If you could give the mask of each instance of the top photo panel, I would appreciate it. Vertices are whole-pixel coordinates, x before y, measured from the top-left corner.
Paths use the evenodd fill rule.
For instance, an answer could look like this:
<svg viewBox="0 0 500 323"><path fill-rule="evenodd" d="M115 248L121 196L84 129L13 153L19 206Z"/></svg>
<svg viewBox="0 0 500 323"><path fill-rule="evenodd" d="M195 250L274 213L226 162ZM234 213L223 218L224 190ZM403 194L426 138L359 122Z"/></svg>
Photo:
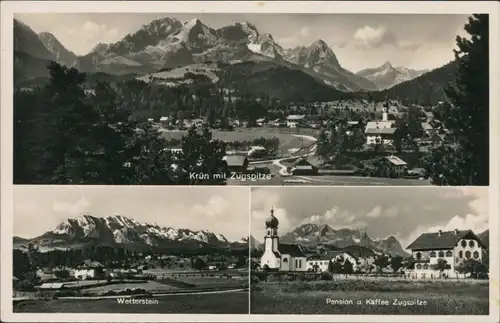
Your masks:
<svg viewBox="0 0 500 323"><path fill-rule="evenodd" d="M485 14L370 14L166 13L35 13L15 14L13 24L14 91L13 96L13 184L164 185L236 185L411 186L416 185L489 186L489 91L489 16Z"/></svg>

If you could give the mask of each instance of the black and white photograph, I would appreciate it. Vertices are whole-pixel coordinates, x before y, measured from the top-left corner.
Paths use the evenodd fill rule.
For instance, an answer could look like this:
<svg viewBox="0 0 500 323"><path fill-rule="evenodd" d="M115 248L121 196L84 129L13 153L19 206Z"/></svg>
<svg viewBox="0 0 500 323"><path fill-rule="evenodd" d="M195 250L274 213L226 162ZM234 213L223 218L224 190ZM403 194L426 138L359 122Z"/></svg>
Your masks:
<svg viewBox="0 0 500 323"><path fill-rule="evenodd" d="M122 186L118 187L88 186L16 186L14 194L13 278L13 313L105 313L190 314L249 314L249 246L249 189L191 187L187 188Z"/></svg>
<svg viewBox="0 0 500 323"><path fill-rule="evenodd" d="M487 186L489 182L489 27L489 14L366 14L200 13L16 13L13 20L14 108L14 184L177 185L246 185L451 186Z"/></svg>
<svg viewBox="0 0 500 323"><path fill-rule="evenodd" d="M489 212L488 189L479 187L457 188L384 188L306 187L273 188L253 187L251 199L251 314L313 314L428 315L489 315Z"/></svg>

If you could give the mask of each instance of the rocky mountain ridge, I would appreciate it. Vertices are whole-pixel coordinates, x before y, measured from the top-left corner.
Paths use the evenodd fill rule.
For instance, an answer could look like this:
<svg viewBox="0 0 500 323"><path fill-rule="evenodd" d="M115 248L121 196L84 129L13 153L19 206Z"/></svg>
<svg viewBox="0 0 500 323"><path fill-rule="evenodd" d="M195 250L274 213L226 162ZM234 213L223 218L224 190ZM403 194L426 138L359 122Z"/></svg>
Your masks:
<svg viewBox="0 0 500 323"><path fill-rule="evenodd" d="M168 248L183 247L188 248L211 247L222 248L248 245L244 238L239 241L229 242L223 235L204 230L179 229L171 227L165 227L157 224L141 223L133 219L119 215L100 217L88 215L82 215L75 218L71 218L62 222L55 228L37 237L28 239L14 236L14 245L21 248L31 244L45 250L56 249L66 249L77 248L86 244L117 246L122 245L135 245L143 247L162 248Z"/></svg>

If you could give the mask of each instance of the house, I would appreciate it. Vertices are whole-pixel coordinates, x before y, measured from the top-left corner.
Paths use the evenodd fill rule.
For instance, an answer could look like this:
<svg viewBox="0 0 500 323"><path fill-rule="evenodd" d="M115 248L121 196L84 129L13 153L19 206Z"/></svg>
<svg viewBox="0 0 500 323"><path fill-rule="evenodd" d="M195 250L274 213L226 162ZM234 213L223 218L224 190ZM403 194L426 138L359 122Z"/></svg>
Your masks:
<svg viewBox="0 0 500 323"><path fill-rule="evenodd" d="M301 125L305 122L306 118L306 116L304 115L289 115L286 120L287 126L287 127L291 128L295 128L299 125Z"/></svg>
<svg viewBox="0 0 500 323"><path fill-rule="evenodd" d="M251 146L247 154L248 154L249 157L262 157L267 156L267 150L265 147L259 146Z"/></svg>
<svg viewBox="0 0 500 323"><path fill-rule="evenodd" d="M379 160L378 164L383 167L388 177L402 177L405 173L407 167L407 163L399 157L392 155L389 156L385 156Z"/></svg>
<svg viewBox="0 0 500 323"><path fill-rule="evenodd" d="M273 126L274 127L279 127L283 125L281 124L285 124L286 127L286 123L285 123L278 118L279 119L276 119L269 121L269 125Z"/></svg>
<svg viewBox="0 0 500 323"><path fill-rule="evenodd" d="M323 272L328 271L329 262L337 262L344 266L348 261L352 264L353 271L357 271L358 267L357 265L358 261L355 257L347 252L339 251L330 251L324 254L323 254L318 257L312 257L307 261L307 265L308 271L314 271Z"/></svg>
<svg viewBox="0 0 500 323"><path fill-rule="evenodd" d="M439 277L440 273L438 266L438 260L445 260L445 269L441 271L448 276L458 274L457 269L463 261L470 259L474 259L478 262L482 262L482 258L483 250L488 249L472 230L458 230L456 229L452 231L441 231L421 234L417 239L406 248L411 250L412 256L415 261L415 268L411 271L419 277Z"/></svg>
<svg viewBox="0 0 500 323"><path fill-rule="evenodd" d="M63 283L44 283L39 286L37 286L37 289L42 290L59 290L65 288L65 284Z"/></svg>
<svg viewBox="0 0 500 323"><path fill-rule="evenodd" d="M387 109L383 107L383 112L382 121L372 121L368 122L365 128L366 141L367 145L378 144L382 144L391 145L393 144L398 131L395 120L389 120L388 117Z"/></svg>
<svg viewBox="0 0 500 323"><path fill-rule="evenodd" d="M347 128L350 129L354 129L358 128L362 126L362 122L354 120L355 121L347 121Z"/></svg>
<svg viewBox="0 0 500 323"><path fill-rule="evenodd" d="M426 122L422 122L421 124L423 132L424 132L425 136L430 137L434 134L435 134L435 130L433 126L430 123Z"/></svg>
<svg viewBox="0 0 500 323"><path fill-rule="evenodd" d="M263 127L262 126L266 123L266 119L264 118L260 118L256 120L256 122L257 126Z"/></svg>
<svg viewBox="0 0 500 323"><path fill-rule="evenodd" d="M249 163L247 156L233 155L226 155L223 159L225 162L227 166L227 171L232 172L241 173L246 171L248 167Z"/></svg>
<svg viewBox="0 0 500 323"><path fill-rule="evenodd" d="M307 261L307 271L323 272L327 272L329 268L329 263L332 259L331 256L327 255L320 255L319 257L317 256L309 257Z"/></svg>
<svg viewBox="0 0 500 323"><path fill-rule="evenodd" d="M296 244L279 244L278 229L279 221L274 215L274 211L272 208L270 216L265 222L266 230L266 234L264 238L264 243L265 245L264 252L261 258L261 268L266 269L282 271L307 271L307 258L305 253L301 246Z"/></svg>
<svg viewBox="0 0 500 323"><path fill-rule="evenodd" d="M303 158L299 158L298 160L294 162L290 172L294 175L317 175L318 173L318 168L309 162L307 159Z"/></svg>
<svg viewBox="0 0 500 323"><path fill-rule="evenodd" d="M96 261L86 260L83 264L77 267L74 272L74 276L75 278L84 280L85 279L90 279L101 278L105 276L104 272L104 268L105 268L103 265Z"/></svg>
<svg viewBox="0 0 500 323"><path fill-rule="evenodd" d="M161 123L165 125L168 124L169 118L165 116L163 116L159 119L160 123Z"/></svg>

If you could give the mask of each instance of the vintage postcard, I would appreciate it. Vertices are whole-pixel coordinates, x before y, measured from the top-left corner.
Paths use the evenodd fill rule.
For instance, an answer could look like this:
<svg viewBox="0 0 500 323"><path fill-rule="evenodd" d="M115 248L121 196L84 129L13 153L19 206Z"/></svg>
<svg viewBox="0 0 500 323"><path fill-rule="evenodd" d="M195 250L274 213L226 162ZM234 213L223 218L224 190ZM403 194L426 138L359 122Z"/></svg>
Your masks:
<svg viewBox="0 0 500 323"><path fill-rule="evenodd" d="M499 79L499 6L496 2L310 1L2 1L1 6L1 210L1 320L9 322L409 322L497 322L499 318L499 247L500 145Z"/></svg>
<svg viewBox="0 0 500 323"><path fill-rule="evenodd" d="M490 294L488 188L380 188L290 188L275 188L252 188L252 236L251 313L266 314L351 314L462 315L489 315Z"/></svg>
<svg viewBox="0 0 500 323"><path fill-rule="evenodd" d="M12 257L13 313L201 313L247 314L249 310L248 221L249 194L246 188L235 189L198 187L189 188L124 186L117 188L101 186L70 187L60 186L16 186L14 190L14 229Z"/></svg>
<svg viewBox="0 0 500 323"><path fill-rule="evenodd" d="M273 12L257 13L245 12L238 5L232 13L202 12L193 4L188 12L78 12L76 3L71 12L13 12L7 28L13 31L12 43L13 83L12 88L14 112L12 119L13 132L14 184L177 185L390 185L395 186L428 185L489 185L490 87L490 16L480 11L385 14L379 13L285 13L283 4L273 6Z"/></svg>

